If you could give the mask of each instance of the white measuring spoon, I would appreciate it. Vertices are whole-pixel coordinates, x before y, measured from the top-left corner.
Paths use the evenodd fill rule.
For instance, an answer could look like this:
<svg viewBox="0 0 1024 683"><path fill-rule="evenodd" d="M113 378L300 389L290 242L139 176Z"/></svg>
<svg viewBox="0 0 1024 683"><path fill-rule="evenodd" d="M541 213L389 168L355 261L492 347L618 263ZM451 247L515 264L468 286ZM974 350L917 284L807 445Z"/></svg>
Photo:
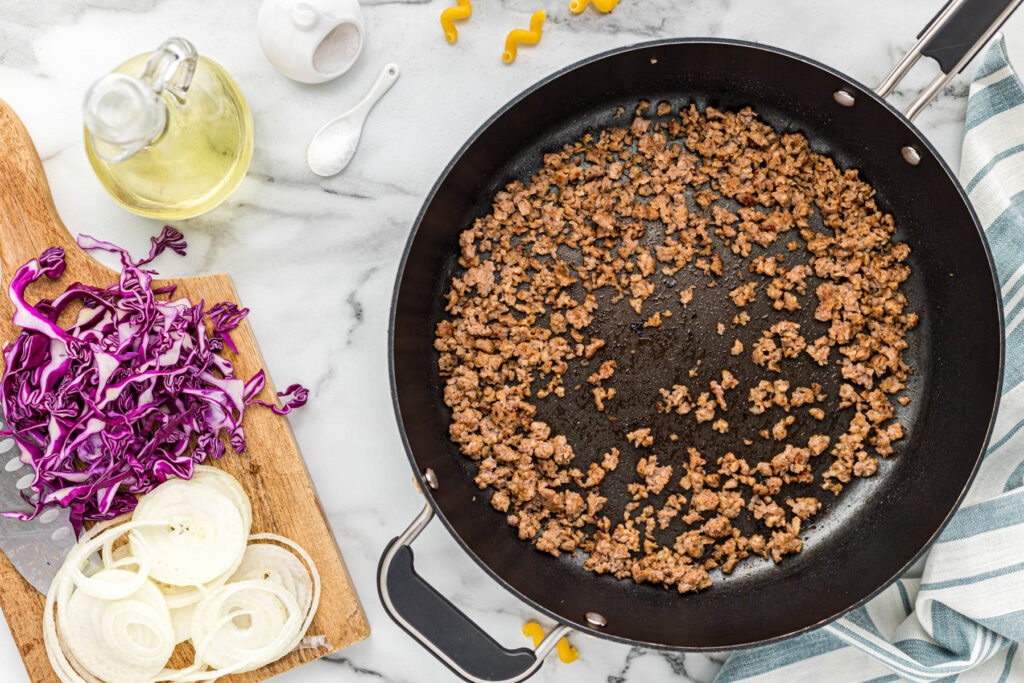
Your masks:
<svg viewBox="0 0 1024 683"><path fill-rule="evenodd" d="M356 150L367 115L376 103L391 87L400 75L399 67L394 63L386 65L370 89L361 101L351 109L325 124L313 137L307 149L307 162L312 172L325 177L332 176L342 171L351 160Z"/></svg>

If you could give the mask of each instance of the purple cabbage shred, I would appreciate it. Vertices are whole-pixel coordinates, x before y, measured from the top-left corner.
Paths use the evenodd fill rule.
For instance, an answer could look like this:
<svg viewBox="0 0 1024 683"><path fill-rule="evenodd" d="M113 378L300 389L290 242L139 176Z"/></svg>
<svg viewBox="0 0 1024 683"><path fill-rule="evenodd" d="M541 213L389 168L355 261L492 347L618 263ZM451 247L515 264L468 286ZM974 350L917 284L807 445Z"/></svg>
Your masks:
<svg viewBox="0 0 1024 683"><path fill-rule="evenodd" d="M256 399L267 383L262 370L247 381L235 376L232 363L217 353L225 348L238 352L230 334L249 312L225 301L207 309L186 299L157 299L160 295L173 296L175 287L151 288L153 271L142 268L166 249L184 256L187 245L181 233L168 226L153 241L148 257L136 263L123 248L81 234L77 242L85 250L102 250L119 254L123 266L118 283L103 289L74 282L59 296L30 305L25 299L25 288L43 276L57 280L65 270L64 249L53 247L17 270L7 291L16 311L12 321L22 329L18 337L3 348L5 367L0 383L0 404L8 427L0 435L14 437L23 462L34 467L34 480L22 494L33 510L1 512L5 516L28 520L50 507L69 507L72 526L78 534L85 522L113 518L133 510L137 498L172 476L191 478L195 464L225 455L224 435L235 453L245 452L242 416L247 405L259 404L283 415L307 402L308 391L296 383L280 394L283 404ZM57 322L73 302L82 305L73 322L65 329Z"/></svg>

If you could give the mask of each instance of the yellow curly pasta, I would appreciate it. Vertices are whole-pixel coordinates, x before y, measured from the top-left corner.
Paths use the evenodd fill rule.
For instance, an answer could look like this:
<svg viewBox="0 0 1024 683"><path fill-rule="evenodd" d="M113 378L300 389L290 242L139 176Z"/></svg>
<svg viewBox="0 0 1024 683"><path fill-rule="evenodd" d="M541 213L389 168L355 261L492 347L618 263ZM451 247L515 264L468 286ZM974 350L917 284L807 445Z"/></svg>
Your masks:
<svg viewBox="0 0 1024 683"><path fill-rule="evenodd" d="M458 33L453 21L469 18L472 12L472 8L470 0L457 0L457 5L448 8L443 11L440 16L440 21L444 31L445 36L449 43L454 43L457 39Z"/></svg>
<svg viewBox="0 0 1024 683"><path fill-rule="evenodd" d="M579 658L578 650L570 645L567 639L563 637L556 645L559 658L564 663L571 663ZM522 629L523 634L533 639L534 647L538 647L545 635L542 627L537 622L528 622Z"/></svg>
<svg viewBox="0 0 1024 683"><path fill-rule="evenodd" d="M532 15L530 22L530 30L516 29L510 32L507 37L503 57L503 61L510 64L515 60L517 53L517 47L519 43L529 44L532 45L538 43L542 35L542 26L546 18L546 12L543 10L539 10Z"/></svg>
<svg viewBox="0 0 1024 683"><path fill-rule="evenodd" d="M570 10L574 13L581 13L586 7L592 3L595 7L603 13L608 13L617 5L620 0L573 0L570 4Z"/></svg>

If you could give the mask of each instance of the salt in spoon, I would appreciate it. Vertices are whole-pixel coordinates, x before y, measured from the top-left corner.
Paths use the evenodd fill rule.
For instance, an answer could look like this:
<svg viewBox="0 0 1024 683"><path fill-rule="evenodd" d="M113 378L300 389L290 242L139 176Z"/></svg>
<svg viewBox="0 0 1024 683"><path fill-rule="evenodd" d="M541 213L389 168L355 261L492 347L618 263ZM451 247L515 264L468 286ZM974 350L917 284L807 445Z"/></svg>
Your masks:
<svg viewBox="0 0 1024 683"><path fill-rule="evenodd" d="M312 172L325 177L332 176L340 172L348 165L356 150L367 115L374 105L390 88L400 75L399 67L393 63L385 66L373 85L361 101L353 108L325 124L313 137L307 149L307 162Z"/></svg>

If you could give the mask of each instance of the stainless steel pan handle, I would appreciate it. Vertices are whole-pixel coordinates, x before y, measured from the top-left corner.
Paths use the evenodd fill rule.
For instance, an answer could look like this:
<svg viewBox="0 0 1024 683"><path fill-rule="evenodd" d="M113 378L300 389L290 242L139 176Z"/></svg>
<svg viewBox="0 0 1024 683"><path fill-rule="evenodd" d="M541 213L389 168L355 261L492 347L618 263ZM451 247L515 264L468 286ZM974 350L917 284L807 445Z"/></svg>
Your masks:
<svg viewBox="0 0 1024 683"><path fill-rule="evenodd" d="M414 571L411 544L433 518L434 510L428 502L409 527L389 543L381 559L378 569L378 592L384 608L395 622L457 675L471 683L517 683L529 677L539 669L544 659L562 638L573 631L570 627L561 624L554 628L533 651L527 648L507 649L498 643L418 574ZM437 480L429 468L424 478L431 486Z"/></svg>
<svg viewBox="0 0 1024 683"><path fill-rule="evenodd" d="M875 91L881 97L887 97L923 55L938 61L941 70L908 106L904 113L909 120L913 120L957 74L961 72L1024 0L949 0L918 35L916 43L892 69Z"/></svg>

